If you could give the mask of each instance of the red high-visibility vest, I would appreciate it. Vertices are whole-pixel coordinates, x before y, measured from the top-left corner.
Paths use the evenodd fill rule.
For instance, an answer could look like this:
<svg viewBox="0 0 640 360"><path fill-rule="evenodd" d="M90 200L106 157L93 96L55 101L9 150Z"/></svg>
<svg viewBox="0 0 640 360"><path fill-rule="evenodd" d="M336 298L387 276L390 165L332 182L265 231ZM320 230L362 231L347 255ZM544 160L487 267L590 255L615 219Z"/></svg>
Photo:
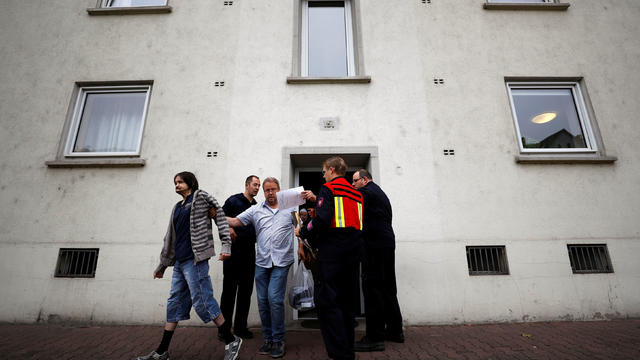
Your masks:
<svg viewBox="0 0 640 360"><path fill-rule="evenodd" d="M324 184L333 194L334 206L334 215L331 222L330 228L341 228L352 227L358 230L362 230L363 225L362 220L362 196L344 177L339 177L329 182Z"/></svg>

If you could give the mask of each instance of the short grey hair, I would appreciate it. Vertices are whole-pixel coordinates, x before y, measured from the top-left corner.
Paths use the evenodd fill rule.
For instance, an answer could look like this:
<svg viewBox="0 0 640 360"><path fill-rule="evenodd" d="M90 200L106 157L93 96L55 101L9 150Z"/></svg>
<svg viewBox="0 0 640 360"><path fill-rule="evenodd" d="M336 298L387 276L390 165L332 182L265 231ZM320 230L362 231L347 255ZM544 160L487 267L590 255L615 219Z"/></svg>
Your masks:
<svg viewBox="0 0 640 360"><path fill-rule="evenodd" d="M264 187L266 183L275 183L277 185L278 189L280 189L280 185L278 180L274 177L268 177L264 179L264 180L262 185L264 189Z"/></svg>

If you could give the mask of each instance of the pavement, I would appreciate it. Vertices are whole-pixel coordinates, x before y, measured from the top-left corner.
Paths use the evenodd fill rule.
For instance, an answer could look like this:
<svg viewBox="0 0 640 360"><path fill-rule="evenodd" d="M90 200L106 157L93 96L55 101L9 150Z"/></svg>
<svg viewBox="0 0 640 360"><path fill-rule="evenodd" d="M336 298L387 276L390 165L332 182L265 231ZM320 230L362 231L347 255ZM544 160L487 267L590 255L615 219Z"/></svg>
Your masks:
<svg viewBox="0 0 640 360"><path fill-rule="evenodd" d="M477 325L413 326L405 328L406 342L402 344L387 342L385 352L357 353L358 360L407 359L555 359L640 359L640 319L612 321L513 323ZM87 326L51 324L32 325L0 324L0 359L133 359L137 356L146 354L157 347L162 335L162 326ZM217 329L210 327L179 327L174 335L170 349L170 359L224 359L224 345L216 339ZM320 332L316 330L287 331L285 359L327 359ZM267 360L271 358L255 353L262 343L259 329L252 329L256 338L244 341L239 358L244 360L253 359ZM356 331L356 340L364 334L360 331Z"/></svg>

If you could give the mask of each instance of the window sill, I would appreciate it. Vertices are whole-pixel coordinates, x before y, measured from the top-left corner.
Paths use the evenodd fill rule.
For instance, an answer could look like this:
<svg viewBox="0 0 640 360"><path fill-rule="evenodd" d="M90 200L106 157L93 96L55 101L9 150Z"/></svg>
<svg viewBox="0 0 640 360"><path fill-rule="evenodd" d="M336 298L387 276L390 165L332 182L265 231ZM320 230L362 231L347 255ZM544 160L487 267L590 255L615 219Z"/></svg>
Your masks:
<svg viewBox="0 0 640 360"><path fill-rule="evenodd" d="M339 77L293 77L289 76L291 77L287 77L287 84L327 84L350 83L354 84L367 83L371 83L371 76L361 76Z"/></svg>
<svg viewBox="0 0 640 360"><path fill-rule="evenodd" d="M565 11L569 8L570 4L568 3L484 3L483 8L487 10L542 10L561 11Z"/></svg>
<svg viewBox="0 0 640 360"><path fill-rule="evenodd" d="M556 154L552 155L519 155L515 156L515 160L517 163L530 164L611 164L617 161L617 157L613 156L590 155L559 155Z"/></svg>
<svg viewBox="0 0 640 360"><path fill-rule="evenodd" d="M45 164L51 168L88 168L92 167L96 168L119 167L141 167L145 165L146 161L145 159L137 158L76 158L72 159L65 159L46 161Z"/></svg>
<svg viewBox="0 0 640 360"><path fill-rule="evenodd" d="M134 7L94 8L88 8L87 11L89 15L120 15L143 14L148 14L169 13L173 10L171 6L142 6L140 7Z"/></svg>

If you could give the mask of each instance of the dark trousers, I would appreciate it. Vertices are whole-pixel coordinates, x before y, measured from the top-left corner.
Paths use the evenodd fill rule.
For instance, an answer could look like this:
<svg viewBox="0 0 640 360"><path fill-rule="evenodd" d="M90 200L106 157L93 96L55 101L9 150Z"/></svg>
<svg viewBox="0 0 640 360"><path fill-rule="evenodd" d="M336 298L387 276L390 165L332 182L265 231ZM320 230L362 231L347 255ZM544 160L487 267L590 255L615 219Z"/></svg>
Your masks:
<svg viewBox="0 0 640 360"><path fill-rule="evenodd" d="M355 301L353 297L358 295L352 290L358 287L358 261L348 262L323 262L319 261L317 271L317 276L315 280L315 300L318 316L321 331L329 357L333 359L355 359L355 355L353 350L354 340Z"/></svg>
<svg viewBox="0 0 640 360"><path fill-rule="evenodd" d="M395 252L393 248L372 249L366 248L363 264L363 288L365 307L366 329L366 336L372 341L380 342L384 341L385 333L395 335L402 333L402 318L397 298L397 292L395 270Z"/></svg>
<svg viewBox="0 0 640 360"><path fill-rule="evenodd" d="M221 296L221 303L220 307L226 322L221 327L221 328L230 330L233 323L234 332L246 330L247 326L247 320L249 312L255 272L255 251L237 251L232 250L233 256L223 262L223 288ZM235 319L232 321L235 306Z"/></svg>

